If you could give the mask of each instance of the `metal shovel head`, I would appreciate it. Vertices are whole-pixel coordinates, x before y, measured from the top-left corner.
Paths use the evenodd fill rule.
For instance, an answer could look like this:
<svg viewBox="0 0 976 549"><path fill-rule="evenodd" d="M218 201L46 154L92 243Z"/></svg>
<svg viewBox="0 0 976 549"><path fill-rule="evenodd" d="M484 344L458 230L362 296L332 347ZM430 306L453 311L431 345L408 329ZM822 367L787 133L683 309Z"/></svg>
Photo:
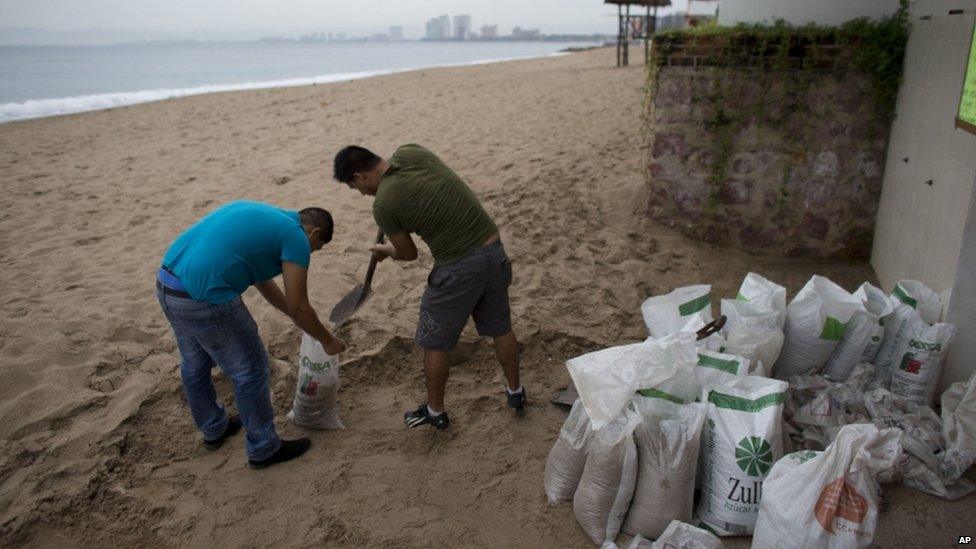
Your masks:
<svg viewBox="0 0 976 549"><path fill-rule="evenodd" d="M372 294L371 290L365 289L363 284L358 284L354 289L345 296L342 299L333 309L329 318L334 327L342 325Z"/></svg>

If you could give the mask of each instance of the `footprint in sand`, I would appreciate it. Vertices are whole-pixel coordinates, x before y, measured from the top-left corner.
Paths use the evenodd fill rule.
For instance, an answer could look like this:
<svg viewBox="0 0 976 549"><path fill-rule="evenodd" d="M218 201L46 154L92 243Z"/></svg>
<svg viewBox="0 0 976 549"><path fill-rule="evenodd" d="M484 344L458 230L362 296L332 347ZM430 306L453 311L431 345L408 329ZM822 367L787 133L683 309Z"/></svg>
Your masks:
<svg viewBox="0 0 976 549"><path fill-rule="evenodd" d="M77 246L86 246L97 243L103 240L105 238L102 236L97 236L76 240L73 244Z"/></svg>

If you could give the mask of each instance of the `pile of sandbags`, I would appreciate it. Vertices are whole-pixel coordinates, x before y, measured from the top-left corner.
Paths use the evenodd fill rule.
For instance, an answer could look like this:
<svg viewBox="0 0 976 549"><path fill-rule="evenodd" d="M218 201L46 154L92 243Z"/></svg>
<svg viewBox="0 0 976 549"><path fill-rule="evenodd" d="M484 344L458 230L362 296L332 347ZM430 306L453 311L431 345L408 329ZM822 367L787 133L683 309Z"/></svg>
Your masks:
<svg viewBox="0 0 976 549"><path fill-rule="evenodd" d="M976 490L976 485L960 475L976 461L976 381L955 385L943 395L943 418L928 409L954 328L938 321L942 309L938 295L914 280L899 282L890 296L866 282L853 295L824 277L814 276L787 305L786 288L749 272L734 299L721 299L720 310L727 321L720 331L698 341L695 334L713 319L711 286L685 286L645 301L640 308L650 336L643 342L600 350L567 361L567 367L579 394L546 462L545 490L551 504L572 500L576 520L593 543L612 548L619 532L634 536L631 547L721 547L718 536L755 534L757 546L859 547L871 543L877 510L878 482L896 481L951 500ZM795 447L804 450L781 458Z"/></svg>

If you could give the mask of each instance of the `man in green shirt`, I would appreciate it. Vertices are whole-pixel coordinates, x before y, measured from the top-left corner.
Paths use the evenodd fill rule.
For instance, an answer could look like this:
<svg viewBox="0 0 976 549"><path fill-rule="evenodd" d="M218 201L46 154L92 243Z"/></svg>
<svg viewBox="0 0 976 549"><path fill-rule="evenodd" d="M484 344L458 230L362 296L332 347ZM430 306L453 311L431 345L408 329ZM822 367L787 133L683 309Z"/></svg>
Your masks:
<svg viewBox="0 0 976 549"><path fill-rule="evenodd" d="M401 262L417 259L417 249L410 233L415 233L427 243L435 260L422 300L415 341L423 350L428 401L403 416L409 428L428 423L439 429L448 428L449 421L444 405L444 394L449 372L448 353L455 346L468 318L473 317L479 335L493 337L497 358L505 374L508 405L519 410L525 406L526 394L520 383L516 336L512 332L508 293L512 272L495 224L468 186L434 154L420 145L410 144L402 146L387 160L362 147L348 146L335 155L334 178L365 195L375 197L372 210L375 220L388 238L388 243L373 246L372 252L380 262L388 257Z"/></svg>

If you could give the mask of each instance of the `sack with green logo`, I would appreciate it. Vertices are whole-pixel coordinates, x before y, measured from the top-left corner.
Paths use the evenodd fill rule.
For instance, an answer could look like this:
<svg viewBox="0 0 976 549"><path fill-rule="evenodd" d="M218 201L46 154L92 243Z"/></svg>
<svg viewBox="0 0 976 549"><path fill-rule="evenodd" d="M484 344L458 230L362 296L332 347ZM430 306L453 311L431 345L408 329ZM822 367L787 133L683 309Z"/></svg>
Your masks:
<svg viewBox="0 0 976 549"><path fill-rule="evenodd" d="M345 428L338 415L337 396L339 385L339 355L333 356L327 354L321 343L306 333L303 333L300 354L296 392L292 408L286 416L288 420L300 427L323 430L336 430Z"/></svg>
<svg viewBox="0 0 976 549"><path fill-rule="evenodd" d="M785 337L782 351L773 368L773 375L779 379L788 379L793 376L805 374L821 367L826 363L842 338L847 324L856 310L862 308L860 301L841 287L824 277L815 274L788 305L784 331Z"/></svg>
<svg viewBox="0 0 976 549"><path fill-rule="evenodd" d="M822 371L824 377L836 381L844 381L849 377L855 365L861 362L872 362L877 353L884 335L882 319L891 314L894 308L890 300L883 291L866 282L853 295L861 302L862 307L856 311L847 325L842 338Z"/></svg>
<svg viewBox="0 0 976 549"><path fill-rule="evenodd" d="M869 424L852 424L842 428L831 445L823 452L797 452L778 461L766 479L762 501L752 543L754 549L777 549L783 547L850 549L871 546L876 528L880 497L877 473L893 466L901 454L899 429L880 429Z"/></svg>
<svg viewBox="0 0 976 549"><path fill-rule="evenodd" d="M893 312L884 319L884 338L874 360L876 368L875 377L872 381L871 387L889 388L892 369L898 366L895 362L897 354L906 340L910 327L917 325L916 317L928 324L933 324L939 321L941 314L941 299L939 295L918 281L902 280L895 285L890 297L894 308Z"/></svg>
<svg viewBox="0 0 976 549"><path fill-rule="evenodd" d="M571 500L576 491L586 461L587 449L592 430L589 419L581 402L577 399L561 429L559 435L548 456L545 468L544 485L548 500L552 505Z"/></svg>
<svg viewBox="0 0 976 549"><path fill-rule="evenodd" d="M680 404L664 395L647 397L639 395L633 398L632 405L642 420L635 430L638 458L637 482L632 502L623 525L623 532L632 535L641 535L653 539L661 535L672 520L688 521L692 519L696 471L701 431L706 412L704 403Z"/></svg>
<svg viewBox="0 0 976 549"><path fill-rule="evenodd" d="M711 305L711 285L697 285L678 288L666 295L651 297L642 303L641 308L643 317L651 337L658 338L680 331L693 314L700 312L706 323L713 319Z"/></svg>
<svg viewBox="0 0 976 549"><path fill-rule="evenodd" d="M722 348L723 352L744 357L750 361L750 374L768 376L781 351L785 338L778 319L779 315L775 310L761 309L752 303L737 298L737 300L721 300L721 314L727 317L722 332L725 340Z"/></svg>
<svg viewBox="0 0 976 549"><path fill-rule="evenodd" d="M763 482L772 465L783 455L782 412L788 384L784 381L756 376L749 376L734 380L725 387L708 390L703 393L707 414L703 431L699 472L702 493L697 509L697 517L719 536L752 534L761 499Z"/></svg>
<svg viewBox="0 0 976 549"><path fill-rule="evenodd" d="M637 413L627 408L607 425L594 433L590 441L586 462L576 491L573 498L573 510L580 527L597 546L616 539L632 498L637 474L637 450L634 442L633 431L642 420Z"/></svg>
<svg viewBox="0 0 976 549"><path fill-rule="evenodd" d="M931 406L948 348L955 334L955 328L952 324L940 323L929 326L920 318L914 317L909 324L899 352L895 354L896 362L892 364L890 390L894 394L921 405Z"/></svg>
<svg viewBox="0 0 976 549"><path fill-rule="evenodd" d="M785 287L772 282L758 274L750 272L745 278L738 292L736 300L747 302L759 310L775 312L776 327L783 329L786 316L786 291Z"/></svg>

